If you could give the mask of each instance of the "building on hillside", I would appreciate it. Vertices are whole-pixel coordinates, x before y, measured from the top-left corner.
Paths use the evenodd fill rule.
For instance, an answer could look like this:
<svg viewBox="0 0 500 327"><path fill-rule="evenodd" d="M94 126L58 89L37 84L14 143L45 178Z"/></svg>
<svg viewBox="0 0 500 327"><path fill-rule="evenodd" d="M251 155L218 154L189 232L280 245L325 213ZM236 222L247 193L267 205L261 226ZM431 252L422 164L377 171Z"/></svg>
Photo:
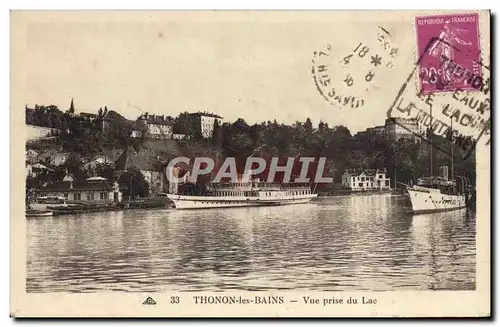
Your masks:
<svg viewBox="0 0 500 327"><path fill-rule="evenodd" d="M60 129L45 127L26 124L26 138L28 142L38 141L44 139L42 140L56 139L57 136L61 133Z"/></svg>
<svg viewBox="0 0 500 327"><path fill-rule="evenodd" d="M27 149L25 153L25 159L26 163L35 164L38 160L38 155L40 155L36 151L32 149Z"/></svg>
<svg viewBox="0 0 500 327"><path fill-rule="evenodd" d="M172 139L173 129L173 122L171 118L163 115L152 115L145 113L138 118L136 122L144 124L147 129L150 138L157 139ZM135 129L132 133L132 137L140 137L142 132Z"/></svg>
<svg viewBox="0 0 500 327"><path fill-rule="evenodd" d="M176 140L180 140L188 138L187 137L187 135L185 134L173 133L172 135L172 139Z"/></svg>
<svg viewBox="0 0 500 327"><path fill-rule="evenodd" d="M387 129L385 125L380 125L382 126L376 126L368 128L364 131L361 131L355 134L354 137L356 139L364 139L370 137L383 137L387 136Z"/></svg>
<svg viewBox="0 0 500 327"><path fill-rule="evenodd" d="M100 127L103 133L107 132L114 122L118 122L122 124L132 124L133 122L127 119L115 111L113 110L108 110L107 105L106 107L105 105L104 110L102 113L103 118L99 120L100 124Z"/></svg>
<svg viewBox="0 0 500 327"><path fill-rule="evenodd" d="M193 113L189 115L196 117L196 121L199 127L201 134L203 138L211 138L213 134L215 124L216 120L220 127L221 124L222 126L223 119L224 118L220 116L215 114L204 112L196 112L198 113Z"/></svg>
<svg viewBox="0 0 500 327"><path fill-rule="evenodd" d="M102 165L114 165L114 161L104 155L101 155L94 157L92 160L83 165L83 168L88 171L89 170L93 170Z"/></svg>
<svg viewBox="0 0 500 327"><path fill-rule="evenodd" d="M26 167L26 176L34 178L41 174L53 171L53 169L49 168L46 166L42 164L38 163L34 164L27 164Z"/></svg>
<svg viewBox="0 0 500 327"><path fill-rule="evenodd" d="M51 150L40 154L37 158L40 162L57 167L58 166L63 165L69 159L70 155L71 154L63 152L56 150Z"/></svg>
<svg viewBox="0 0 500 327"><path fill-rule="evenodd" d="M118 174L131 168L135 168L139 170L149 185L150 194L160 193L165 192L168 188L168 183L164 169L169 160L176 157L183 156L177 144L174 140L147 140L141 147L140 151L136 151L132 146L126 149L115 162L115 170Z"/></svg>
<svg viewBox="0 0 500 327"><path fill-rule="evenodd" d="M149 193L152 194L163 192L165 181L163 177L162 164L158 158L136 152L131 146L122 153L122 155L115 161L116 171L118 173L129 170L131 167L139 170L149 185Z"/></svg>
<svg viewBox="0 0 500 327"><path fill-rule="evenodd" d="M366 130L368 134L379 136L385 136L386 134L386 126L382 125L383 126L377 126L369 128Z"/></svg>
<svg viewBox="0 0 500 327"><path fill-rule="evenodd" d="M418 140L417 135L421 135L423 133L423 129L416 118L402 118L390 117L392 118L387 118L384 125L368 128L364 131L360 131L353 137L357 139L361 139L374 136L379 137L384 136L394 141L396 141L402 138Z"/></svg>
<svg viewBox="0 0 500 327"><path fill-rule="evenodd" d="M57 182L48 183L41 187L33 190L36 198L50 196L55 196L62 197L69 201L82 201L100 204L110 204L122 202L122 195L118 187L118 182L108 182L104 177L93 177L80 182L68 180L65 180Z"/></svg>
<svg viewBox="0 0 500 327"><path fill-rule="evenodd" d="M67 172L69 171L66 171L66 175L64 176L62 181L65 182L76 182L76 179L74 175L69 173Z"/></svg>
<svg viewBox="0 0 500 327"><path fill-rule="evenodd" d="M390 178L386 176L386 169L347 169L342 176L342 186L349 188L353 191L383 190L390 190Z"/></svg>
<svg viewBox="0 0 500 327"><path fill-rule="evenodd" d="M419 139L415 136L422 134L422 128L419 124L417 118L387 118L385 124L386 132L388 136L391 140L397 140L402 138L409 139Z"/></svg>
<svg viewBox="0 0 500 327"><path fill-rule="evenodd" d="M98 119L98 115L96 114L83 112L79 114L80 118L82 119L89 120L87 121L93 122L97 120Z"/></svg>

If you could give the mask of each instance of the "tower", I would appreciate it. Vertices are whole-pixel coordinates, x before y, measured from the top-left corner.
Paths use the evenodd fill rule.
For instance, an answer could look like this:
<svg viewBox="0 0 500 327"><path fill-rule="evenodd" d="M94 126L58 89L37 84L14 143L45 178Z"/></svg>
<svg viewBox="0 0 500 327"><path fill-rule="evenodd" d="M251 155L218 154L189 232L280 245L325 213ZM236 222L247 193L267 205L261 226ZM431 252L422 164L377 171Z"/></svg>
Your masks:
<svg viewBox="0 0 500 327"><path fill-rule="evenodd" d="M70 114L74 114L75 111L73 99L72 97L71 100L69 111Z"/></svg>

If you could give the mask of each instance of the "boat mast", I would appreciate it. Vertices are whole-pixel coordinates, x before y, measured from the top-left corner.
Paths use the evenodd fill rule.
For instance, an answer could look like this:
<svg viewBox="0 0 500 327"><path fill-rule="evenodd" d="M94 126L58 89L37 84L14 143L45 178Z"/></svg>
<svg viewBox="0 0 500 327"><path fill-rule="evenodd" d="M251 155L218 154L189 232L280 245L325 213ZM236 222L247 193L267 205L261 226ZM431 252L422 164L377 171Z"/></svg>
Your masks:
<svg viewBox="0 0 500 327"><path fill-rule="evenodd" d="M430 176L433 176L433 164L432 145L432 133L433 135L432 123L433 119L432 114L432 106L430 106L430 116L429 133L429 137L428 135L429 141L428 139L429 147L430 165Z"/></svg>
<svg viewBox="0 0 500 327"><path fill-rule="evenodd" d="M395 166L394 171L394 189L398 188L397 187L397 171Z"/></svg>
<svg viewBox="0 0 500 327"><path fill-rule="evenodd" d="M450 127L451 133L450 137L451 155L451 179L453 182L454 178L454 153L453 134L453 119L454 118L450 117Z"/></svg>

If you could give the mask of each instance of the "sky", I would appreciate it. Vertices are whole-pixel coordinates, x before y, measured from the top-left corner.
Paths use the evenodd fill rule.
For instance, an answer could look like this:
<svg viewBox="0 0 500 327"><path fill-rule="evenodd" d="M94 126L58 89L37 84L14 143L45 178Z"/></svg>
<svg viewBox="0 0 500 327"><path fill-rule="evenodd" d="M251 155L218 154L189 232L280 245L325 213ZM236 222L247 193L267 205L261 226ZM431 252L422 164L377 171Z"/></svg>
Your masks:
<svg viewBox="0 0 500 327"><path fill-rule="evenodd" d="M22 68L25 78L25 91L23 97L26 105L51 104L67 109L73 97L77 112L95 112L104 105L132 120L143 112L176 116L180 112L209 111L223 116L225 121L231 122L240 117L251 123L277 119L279 122L290 123L310 117L315 125L321 120L331 125L345 125L353 132L384 123L388 104L397 92L397 83L390 88L368 96L364 108L350 109L334 107L319 94L311 73L313 53L333 43L333 52L340 60L360 42L373 42L376 37L374 33L381 21L401 40L408 42L405 35L413 30L411 19L404 23L386 18L375 19L371 16L321 15L304 14L300 16L262 14L233 16L227 14L199 15L167 15L134 17L109 15L79 16L66 13L64 17L38 19L26 25L25 61ZM344 71L335 72L332 67L335 83L342 83ZM396 78L387 80L403 81L405 77L400 72ZM385 88L386 83L373 88Z"/></svg>

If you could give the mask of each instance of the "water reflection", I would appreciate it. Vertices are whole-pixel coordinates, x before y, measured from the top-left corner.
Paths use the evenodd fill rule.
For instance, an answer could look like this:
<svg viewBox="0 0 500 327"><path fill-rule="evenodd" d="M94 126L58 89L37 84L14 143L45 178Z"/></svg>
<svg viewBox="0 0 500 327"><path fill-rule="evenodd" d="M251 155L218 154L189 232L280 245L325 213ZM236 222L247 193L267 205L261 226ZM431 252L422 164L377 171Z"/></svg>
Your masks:
<svg viewBox="0 0 500 327"><path fill-rule="evenodd" d="M263 207L182 211L171 210L111 212L28 220L28 269L27 288L29 292L47 292L60 291L89 292L101 290L142 291L239 289L244 290L296 289L311 290L475 289L475 217L465 210L438 214L414 216L408 212L407 198L387 195L323 198L314 203L279 207Z"/></svg>

